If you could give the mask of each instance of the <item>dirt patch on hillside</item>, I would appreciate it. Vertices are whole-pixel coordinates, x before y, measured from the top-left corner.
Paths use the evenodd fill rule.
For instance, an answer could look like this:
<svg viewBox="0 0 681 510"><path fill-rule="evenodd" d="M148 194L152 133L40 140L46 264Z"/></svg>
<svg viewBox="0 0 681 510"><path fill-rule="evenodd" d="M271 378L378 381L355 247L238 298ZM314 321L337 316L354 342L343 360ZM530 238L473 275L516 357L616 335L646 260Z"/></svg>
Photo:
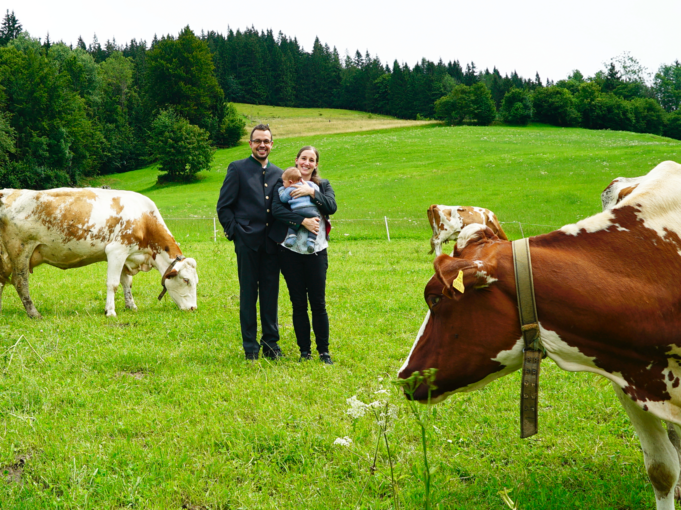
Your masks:
<svg viewBox="0 0 681 510"><path fill-rule="evenodd" d="M24 471L25 464L30 460L31 456L29 453L24 455L20 456L14 464L4 466L0 469L4 478L7 483L12 483L22 485L24 484L22 476Z"/></svg>

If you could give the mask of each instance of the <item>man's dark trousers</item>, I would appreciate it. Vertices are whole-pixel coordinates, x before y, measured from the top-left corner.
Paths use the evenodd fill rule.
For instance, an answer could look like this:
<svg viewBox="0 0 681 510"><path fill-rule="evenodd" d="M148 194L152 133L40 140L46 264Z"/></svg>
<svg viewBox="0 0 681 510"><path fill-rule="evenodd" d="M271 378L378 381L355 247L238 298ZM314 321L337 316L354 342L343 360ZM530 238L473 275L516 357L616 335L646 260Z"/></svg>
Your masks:
<svg viewBox="0 0 681 510"><path fill-rule="evenodd" d="M260 348L257 338L257 313L256 304L259 297L263 351L266 353L273 348L277 348L279 337L277 321L280 266L277 253L267 253L264 243L255 251L243 243L238 232L234 239L240 289L240 321L244 352L249 353L258 353Z"/></svg>

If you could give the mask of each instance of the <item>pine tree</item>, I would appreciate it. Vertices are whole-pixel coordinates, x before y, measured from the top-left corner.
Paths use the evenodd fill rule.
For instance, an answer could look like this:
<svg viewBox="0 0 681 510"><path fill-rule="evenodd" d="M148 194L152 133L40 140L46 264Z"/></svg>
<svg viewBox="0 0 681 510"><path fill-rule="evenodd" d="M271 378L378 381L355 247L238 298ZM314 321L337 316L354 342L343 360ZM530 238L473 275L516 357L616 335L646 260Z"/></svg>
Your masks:
<svg viewBox="0 0 681 510"><path fill-rule="evenodd" d="M2 23L0 26L0 46L5 46L12 40L17 38L22 31L22 26L17 19L13 10L11 14L7 9L6 15L3 19Z"/></svg>
<svg viewBox="0 0 681 510"><path fill-rule="evenodd" d="M215 117L218 105L223 101L223 94L214 75L214 66L207 43L197 38L187 25L180 33L177 40L170 36L162 39L148 54L146 84L146 91L156 108L173 107L177 113L185 117L192 123L210 130L210 124Z"/></svg>
<svg viewBox="0 0 681 510"><path fill-rule="evenodd" d="M462 78L462 82L464 85L471 86L478 82L478 77L476 71L476 67L474 62L470 62L472 63L466 65L466 70Z"/></svg>

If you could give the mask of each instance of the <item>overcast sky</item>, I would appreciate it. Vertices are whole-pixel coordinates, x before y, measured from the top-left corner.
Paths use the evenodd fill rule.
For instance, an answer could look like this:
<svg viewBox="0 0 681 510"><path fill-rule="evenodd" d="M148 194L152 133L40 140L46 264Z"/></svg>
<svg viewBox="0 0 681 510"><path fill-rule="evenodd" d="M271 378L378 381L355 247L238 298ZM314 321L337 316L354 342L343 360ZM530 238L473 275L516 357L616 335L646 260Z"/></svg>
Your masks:
<svg viewBox="0 0 681 510"><path fill-rule="evenodd" d="M458 60L464 68L466 63L474 61L479 70L496 66L503 75L515 70L524 78L533 78L538 71L543 81L563 79L576 68L588 77L613 58L627 51L653 74L661 65L681 59L681 0L574 0L567 2L540 0L491 0L483 2L455 0L406 1L341 0L326 2L304 0L256 1L119 0L115 2L71 0L8 0L2 10L9 9L32 36L44 38L49 31L50 40L75 44L80 34L88 45L95 33L102 44L109 38L123 43L133 39L151 41L154 35L176 34L187 24L197 33L210 30L225 34L228 28L241 30L253 26L259 31L270 29L295 38L309 52L316 37L342 54L368 51L391 65L395 59L412 66L422 58L447 61Z"/></svg>

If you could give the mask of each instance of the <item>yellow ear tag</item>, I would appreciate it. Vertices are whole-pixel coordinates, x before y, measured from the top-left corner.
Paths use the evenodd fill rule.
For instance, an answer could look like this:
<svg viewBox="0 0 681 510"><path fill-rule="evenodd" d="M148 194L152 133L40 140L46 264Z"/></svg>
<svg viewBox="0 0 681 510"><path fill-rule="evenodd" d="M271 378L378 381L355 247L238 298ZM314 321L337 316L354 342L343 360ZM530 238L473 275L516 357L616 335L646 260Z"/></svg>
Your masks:
<svg viewBox="0 0 681 510"><path fill-rule="evenodd" d="M465 288L463 282L463 272L464 271L460 270L457 277L452 283L452 287L461 292L462 293L464 293Z"/></svg>

